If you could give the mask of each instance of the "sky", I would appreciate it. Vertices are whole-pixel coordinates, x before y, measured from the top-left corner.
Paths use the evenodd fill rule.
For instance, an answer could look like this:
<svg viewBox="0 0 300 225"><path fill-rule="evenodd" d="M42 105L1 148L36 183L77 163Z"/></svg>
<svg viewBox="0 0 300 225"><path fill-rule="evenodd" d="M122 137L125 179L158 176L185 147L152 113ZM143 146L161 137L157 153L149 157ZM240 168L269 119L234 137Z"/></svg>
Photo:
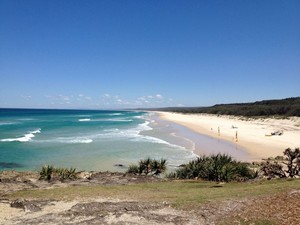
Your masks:
<svg viewBox="0 0 300 225"><path fill-rule="evenodd" d="M208 106L221 103L250 102L267 99L276 99L300 96L300 0L231 0L225 1L207 0L62 0L43 1L39 0L0 0L0 107L27 108L67 108L90 109L107 109L182 106Z"/></svg>

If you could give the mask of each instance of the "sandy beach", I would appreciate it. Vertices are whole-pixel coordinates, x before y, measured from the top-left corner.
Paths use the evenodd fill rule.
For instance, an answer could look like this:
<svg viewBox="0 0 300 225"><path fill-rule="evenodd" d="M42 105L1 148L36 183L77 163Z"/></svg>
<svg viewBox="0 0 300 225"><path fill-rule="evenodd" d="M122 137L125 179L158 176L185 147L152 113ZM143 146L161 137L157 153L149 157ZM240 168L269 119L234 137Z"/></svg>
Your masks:
<svg viewBox="0 0 300 225"><path fill-rule="evenodd" d="M157 112L162 119L177 123L190 129L195 132L228 141L242 147L251 155L251 159L260 160L264 158L273 157L281 155L286 148L295 148L300 147L300 118L296 117L291 117L287 119L267 118L251 119L242 117L230 116L221 116L209 114L185 114L165 112ZM196 149L195 153L199 154Z"/></svg>

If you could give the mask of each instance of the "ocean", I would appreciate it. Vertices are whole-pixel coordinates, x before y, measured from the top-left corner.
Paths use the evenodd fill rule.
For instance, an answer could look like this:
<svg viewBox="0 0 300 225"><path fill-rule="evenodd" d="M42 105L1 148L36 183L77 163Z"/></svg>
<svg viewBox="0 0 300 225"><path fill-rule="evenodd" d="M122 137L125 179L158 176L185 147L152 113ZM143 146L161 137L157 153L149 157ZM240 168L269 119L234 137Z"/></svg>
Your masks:
<svg viewBox="0 0 300 225"><path fill-rule="evenodd" d="M192 144L187 142L166 129L170 129L169 125L164 124L160 125L156 117L153 113L137 111L69 110L24 109L23 109L0 109L0 170L39 170L42 166L47 164L59 167L74 167L78 170L123 171L131 164L148 157L159 159L164 158L168 160L169 168L174 168L195 158L197 156L193 153Z"/></svg>

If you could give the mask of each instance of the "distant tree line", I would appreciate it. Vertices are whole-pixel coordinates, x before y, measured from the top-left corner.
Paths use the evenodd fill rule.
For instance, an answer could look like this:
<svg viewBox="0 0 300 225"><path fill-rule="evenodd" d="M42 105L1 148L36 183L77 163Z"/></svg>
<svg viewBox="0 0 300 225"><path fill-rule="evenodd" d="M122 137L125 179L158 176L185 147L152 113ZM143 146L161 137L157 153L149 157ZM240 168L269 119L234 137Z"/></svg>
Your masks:
<svg viewBox="0 0 300 225"><path fill-rule="evenodd" d="M203 113L223 115L230 115L251 117L256 116L295 116L300 117L300 97L295 97L293 98L289 98L278 100L269 100L259 101L251 103L245 103L223 104L219 104L209 107L175 107L156 109L157 110L174 112L185 113Z"/></svg>

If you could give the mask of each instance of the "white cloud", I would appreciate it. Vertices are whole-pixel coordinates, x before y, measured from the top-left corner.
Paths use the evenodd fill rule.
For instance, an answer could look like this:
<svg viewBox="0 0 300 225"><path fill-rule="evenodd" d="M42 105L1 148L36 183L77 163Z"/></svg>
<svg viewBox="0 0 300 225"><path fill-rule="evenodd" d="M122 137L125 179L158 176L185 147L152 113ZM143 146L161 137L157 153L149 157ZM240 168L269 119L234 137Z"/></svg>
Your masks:
<svg viewBox="0 0 300 225"><path fill-rule="evenodd" d="M139 97L138 100L145 101L147 99L144 97Z"/></svg>
<svg viewBox="0 0 300 225"><path fill-rule="evenodd" d="M122 96L106 93L101 95L100 100L101 101L100 105L107 107L108 106L114 107L118 106L135 107L157 107L170 106L173 99L163 97L162 94L156 93L158 94L140 96L134 99L127 99Z"/></svg>
<svg viewBox="0 0 300 225"><path fill-rule="evenodd" d="M32 96L28 95L21 95L22 98L26 100L27 100L27 101L32 99Z"/></svg>
<svg viewBox="0 0 300 225"><path fill-rule="evenodd" d="M71 100L70 99L70 97L69 96L65 96L60 94L60 96L59 94L56 98L60 100L67 101ZM54 96L54 98L55 98L55 97Z"/></svg>

